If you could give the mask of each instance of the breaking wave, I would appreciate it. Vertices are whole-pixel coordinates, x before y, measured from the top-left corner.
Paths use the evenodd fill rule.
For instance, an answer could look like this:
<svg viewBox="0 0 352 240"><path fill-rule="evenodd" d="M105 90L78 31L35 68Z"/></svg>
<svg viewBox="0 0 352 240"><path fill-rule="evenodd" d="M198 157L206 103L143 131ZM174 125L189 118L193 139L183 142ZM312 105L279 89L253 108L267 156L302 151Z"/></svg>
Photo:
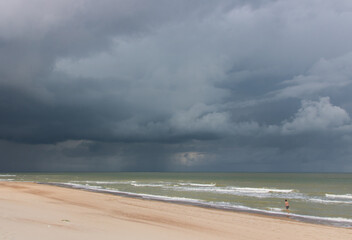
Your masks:
<svg viewBox="0 0 352 240"><path fill-rule="evenodd" d="M341 195L331 194L325 194L326 197L336 199L352 199L352 195L350 194Z"/></svg>

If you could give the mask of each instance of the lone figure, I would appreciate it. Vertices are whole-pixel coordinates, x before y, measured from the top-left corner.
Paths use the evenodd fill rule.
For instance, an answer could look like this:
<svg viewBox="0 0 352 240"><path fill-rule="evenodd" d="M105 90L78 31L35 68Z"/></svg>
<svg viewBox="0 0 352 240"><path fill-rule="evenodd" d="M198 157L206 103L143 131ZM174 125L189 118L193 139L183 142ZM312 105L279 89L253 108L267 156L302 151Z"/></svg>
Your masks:
<svg viewBox="0 0 352 240"><path fill-rule="evenodd" d="M287 199L285 199L285 205L287 213L291 212L289 210L289 201L288 203Z"/></svg>

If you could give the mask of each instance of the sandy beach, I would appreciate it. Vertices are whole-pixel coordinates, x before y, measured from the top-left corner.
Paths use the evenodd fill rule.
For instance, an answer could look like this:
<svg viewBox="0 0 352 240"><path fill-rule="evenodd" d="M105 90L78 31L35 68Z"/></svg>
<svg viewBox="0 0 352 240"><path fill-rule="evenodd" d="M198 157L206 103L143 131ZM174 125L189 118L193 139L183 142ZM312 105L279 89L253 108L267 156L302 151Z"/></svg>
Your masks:
<svg viewBox="0 0 352 240"><path fill-rule="evenodd" d="M240 213L155 201L130 198L113 195L32 183L14 182L0 182L0 239L148 239L259 239L283 239L287 240L294 239L352 239L352 229L341 228L298 222L290 220L244 213Z"/></svg>

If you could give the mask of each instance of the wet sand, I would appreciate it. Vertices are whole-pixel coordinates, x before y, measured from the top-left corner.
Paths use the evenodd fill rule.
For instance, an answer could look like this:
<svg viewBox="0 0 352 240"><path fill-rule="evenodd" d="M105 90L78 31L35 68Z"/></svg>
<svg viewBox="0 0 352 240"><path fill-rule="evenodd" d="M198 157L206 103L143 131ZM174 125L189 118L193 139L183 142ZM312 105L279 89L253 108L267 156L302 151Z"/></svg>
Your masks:
<svg viewBox="0 0 352 240"><path fill-rule="evenodd" d="M240 240L263 239L283 239L287 240L300 239L318 240L333 239L352 239L352 229L341 228L293 221L285 218L278 218L245 213L241 213L176 204L164 202L137 199L87 191L33 183L13 182L0 182L0 239L119 239L236 239Z"/></svg>

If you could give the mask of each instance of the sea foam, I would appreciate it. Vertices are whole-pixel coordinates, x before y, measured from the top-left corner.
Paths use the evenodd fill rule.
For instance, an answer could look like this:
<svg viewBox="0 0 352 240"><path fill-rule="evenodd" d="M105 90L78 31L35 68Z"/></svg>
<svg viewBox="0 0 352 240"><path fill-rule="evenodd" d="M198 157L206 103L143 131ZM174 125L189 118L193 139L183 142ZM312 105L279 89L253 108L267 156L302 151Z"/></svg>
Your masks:
<svg viewBox="0 0 352 240"><path fill-rule="evenodd" d="M350 194L339 195L333 194L325 194L326 197L336 199L336 198L339 199L352 199L352 195Z"/></svg>
<svg viewBox="0 0 352 240"><path fill-rule="evenodd" d="M348 201L334 200L329 200L317 198L312 198L308 199L309 201L325 204L352 204L352 201Z"/></svg>

